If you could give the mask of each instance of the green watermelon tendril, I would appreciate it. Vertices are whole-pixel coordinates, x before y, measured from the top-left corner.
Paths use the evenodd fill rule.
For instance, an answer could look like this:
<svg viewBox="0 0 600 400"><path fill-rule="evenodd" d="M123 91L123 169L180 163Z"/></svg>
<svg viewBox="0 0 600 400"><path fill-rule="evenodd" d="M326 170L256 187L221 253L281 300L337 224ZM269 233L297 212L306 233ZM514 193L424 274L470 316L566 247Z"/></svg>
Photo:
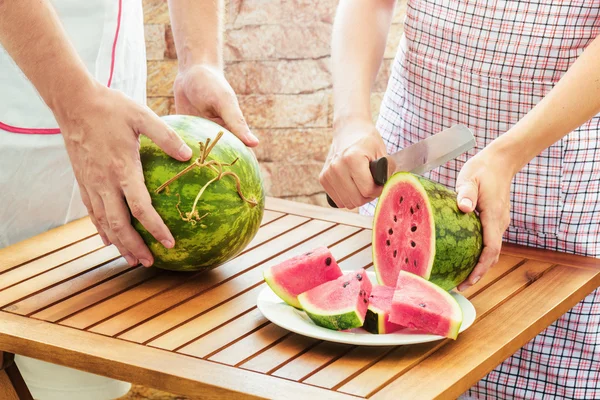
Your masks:
<svg viewBox="0 0 600 400"><path fill-rule="evenodd" d="M207 182L199 191L194 201L191 211L184 214L179 208L181 201L179 193L176 194L179 200L176 207L182 219L195 225L199 221L209 215L209 213L200 216L196 207L200 198L208 186L212 183L220 180L226 176L231 176L235 180L237 192L241 199L250 205L250 207L255 207L258 203L254 200L246 198L243 194L241 188L241 182L239 176L235 173L231 171L223 171L223 167L228 167L232 166L237 162L239 158L234 159L231 163L226 164L215 160L206 161L206 159L219 140L222 136L224 132L220 131L212 143L210 138L207 138L205 143L200 142L200 157L196 159L193 163L182 170L157 188L155 191L156 195L164 190L169 191L168 186L175 181L196 167L201 168L206 167L216 172L217 176Z"/></svg>

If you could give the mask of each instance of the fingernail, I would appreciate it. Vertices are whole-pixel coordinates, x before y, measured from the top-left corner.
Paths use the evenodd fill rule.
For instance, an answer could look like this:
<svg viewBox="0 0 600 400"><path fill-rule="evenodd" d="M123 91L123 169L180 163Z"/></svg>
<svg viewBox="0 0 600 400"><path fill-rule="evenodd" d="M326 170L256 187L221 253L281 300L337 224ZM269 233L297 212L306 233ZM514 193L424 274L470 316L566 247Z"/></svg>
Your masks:
<svg viewBox="0 0 600 400"><path fill-rule="evenodd" d="M134 266L138 263L137 262L136 260L133 256L129 255L124 256L129 265Z"/></svg>
<svg viewBox="0 0 600 400"><path fill-rule="evenodd" d="M140 259L141 264L146 267L150 267L152 264L149 260L145 259Z"/></svg>
<svg viewBox="0 0 600 400"><path fill-rule="evenodd" d="M187 144L183 143L182 144L179 150L179 156L183 159L189 159L192 155L192 150Z"/></svg>
<svg viewBox="0 0 600 400"><path fill-rule="evenodd" d="M475 276L477 277L473 278L472 283L474 286L478 281L479 283L479 281L481 277L479 276Z"/></svg>
<svg viewBox="0 0 600 400"><path fill-rule="evenodd" d="M470 199L466 198L464 198L460 200L460 205L465 207L469 209L470 209L473 207L473 203Z"/></svg>
<svg viewBox="0 0 600 400"><path fill-rule="evenodd" d="M165 240L161 241L161 242L165 248L171 248L175 245L174 244L171 240Z"/></svg>
<svg viewBox="0 0 600 400"><path fill-rule="evenodd" d="M246 143L247 142L253 145L257 145L259 142L258 138L253 134L249 131L245 134Z"/></svg>

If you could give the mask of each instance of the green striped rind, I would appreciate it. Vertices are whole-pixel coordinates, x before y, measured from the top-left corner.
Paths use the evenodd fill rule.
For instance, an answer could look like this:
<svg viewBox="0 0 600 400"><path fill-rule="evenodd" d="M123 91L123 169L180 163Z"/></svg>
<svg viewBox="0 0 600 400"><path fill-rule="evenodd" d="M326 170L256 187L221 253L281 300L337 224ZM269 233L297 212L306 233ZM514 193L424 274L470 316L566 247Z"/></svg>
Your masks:
<svg viewBox="0 0 600 400"><path fill-rule="evenodd" d="M458 209L456 194L441 184L419 176L415 175L427 194L430 208L433 213L436 237L435 244L435 256L429 280L446 290L450 290L466 279L477 263L483 247L483 238L482 227L479 217L474 213L464 213Z"/></svg>
<svg viewBox="0 0 600 400"><path fill-rule="evenodd" d="M258 163L253 153L234 135L215 123L198 117L176 115L163 117L164 121L176 131L193 150L192 159L188 162L180 162L170 157L148 138L142 136L140 152L146 185L151 195L152 203L175 237L176 243L174 249L166 249L147 232L140 223L134 220L134 225L155 257L155 266L165 269L187 271L213 268L231 259L246 247L258 231L264 210L265 196ZM258 202L257 206L253 207L241 199L237 192L235 180L228 176L209 185L198 203L199 216L209 213L207 217L195 224L182 220L176 208L178 201L177 192L181 197L180 210L185 213L191 211L195 197L203 185L216 176L216 172L206 168L195 168L171 184L169 190L156 194L155 189L197 159L200 153L199 142L205 142L206 138L214 139L221 130L224 134L207 158L228 163L239 157L238 163L225 169L236 173L241 178L241 189L245 196Z"/></svg>
<svg viewBox="0 0 600 400"><path fill-rule="evenodd" d="M384 333L384 323L377 313L376 313L371 310L376 308L370 306L366 314L364 323L363 328L371 333L376 334Z"/></svg>

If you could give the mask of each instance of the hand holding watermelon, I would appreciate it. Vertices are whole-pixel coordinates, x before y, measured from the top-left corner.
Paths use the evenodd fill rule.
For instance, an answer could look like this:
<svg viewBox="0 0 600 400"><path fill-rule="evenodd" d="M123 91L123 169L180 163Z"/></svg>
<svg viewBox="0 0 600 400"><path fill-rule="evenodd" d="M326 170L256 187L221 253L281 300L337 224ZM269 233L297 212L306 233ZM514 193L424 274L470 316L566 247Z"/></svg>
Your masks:
<svg viewBox="0 0 600 400"><path fill-rule="evenodd" d="M488 147L469 160L463 167L458 177L456 187L457 193L457 202L460 210L466 213L470 213L477 209L483 228L483 249L477 265L465 281L457 287L461 291L477 283L484 274L498 261L502 244L502 237L510 222L510 186L515 173L514 169L507 166L506 161L503 157L499 157L492 148Z"/></svg>

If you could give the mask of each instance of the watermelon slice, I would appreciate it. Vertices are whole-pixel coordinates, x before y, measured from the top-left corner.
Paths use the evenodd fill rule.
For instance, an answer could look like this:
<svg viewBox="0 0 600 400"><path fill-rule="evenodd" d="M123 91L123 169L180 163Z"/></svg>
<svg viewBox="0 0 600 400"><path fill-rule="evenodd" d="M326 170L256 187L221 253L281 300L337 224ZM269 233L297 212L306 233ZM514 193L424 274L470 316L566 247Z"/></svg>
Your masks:
<svg viewBox="0 0 600 400"><path fill-rule="evenodd" d="M452 295L438 286L412 273L400 271L396 289L393 297L390 318L392 322L428 333L456 339L463 320L462 309Z"/></svg>
<svg viewBox="0 0 600 400"><path fill-rule="evenodd" d="M387 286L374 285L369 298L368 308L363 328L368 331L375 334L386 334L394 332L406 327L393 323L389 319L395 288Z"/></svg>
<svg viewBox="0 0 600 400"><path fill-rule="evenodd" d="M343 330L361 327L364 322L368 304L368 299L372 290L372 285L365 271L361 269L346 274L333 281L327 282L299 295L298 300L304 310L314 323L325 328L336 330Z"/></svg>
<svg viewBox="0 0 600 400"><path fill-rule="evenodd" d="M291 258L279 264L266 269L263 274L266 282L277 295L288 304L294 307L301 309L301 305L298 301L297 296L326 282L337 279L338 277L342 276L342 272L336 261L327 247L320 247L311 251Z"/></svg>
<svg viewBox="0 0 600 400"><path fill-rule="evenodd" d="M373 237L373 260L378 282L383 285L395 287L400 270L411 272L431 281L446 290L450 290L466 279L477 263L483 247L482 227L478 216L474 213L465 214L458 209L455 193L440 184L409 173L396 173L388 180L379 199L374 216Z"/></svg>

